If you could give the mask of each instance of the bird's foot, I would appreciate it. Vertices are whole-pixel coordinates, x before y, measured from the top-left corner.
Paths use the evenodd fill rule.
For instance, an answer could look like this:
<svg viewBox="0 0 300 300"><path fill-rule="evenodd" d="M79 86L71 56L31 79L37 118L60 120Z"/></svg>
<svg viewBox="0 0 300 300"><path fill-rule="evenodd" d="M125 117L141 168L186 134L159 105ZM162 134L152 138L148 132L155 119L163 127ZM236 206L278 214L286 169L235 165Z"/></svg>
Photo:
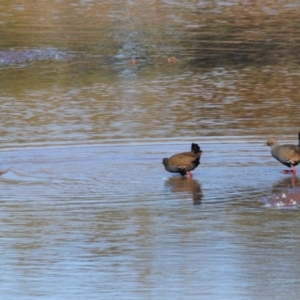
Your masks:
<svg viewBox="0 0 300 300"><path fill-rule="evenodd" d="M284 174L290 174L293 173L291 174L296 174L296 171L293 169L289 170L282 170L281 173Z"/></svg>
<svg viewBox="0 0 300 300"><path fill-rule="evenodd" d="M187 171L187 174L189 178L192 178L193 176L191 172L189 171Z"/></svg>

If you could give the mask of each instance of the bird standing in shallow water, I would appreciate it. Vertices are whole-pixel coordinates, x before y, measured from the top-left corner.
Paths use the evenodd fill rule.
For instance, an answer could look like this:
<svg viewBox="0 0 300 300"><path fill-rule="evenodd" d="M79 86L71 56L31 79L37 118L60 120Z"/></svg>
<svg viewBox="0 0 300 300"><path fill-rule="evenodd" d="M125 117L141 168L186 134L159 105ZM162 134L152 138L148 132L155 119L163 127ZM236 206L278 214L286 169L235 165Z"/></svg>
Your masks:
<svg viewBox="0 0 300 300"><path fill-rule="evenodd" d="M271 148L271 153L273 157L283 164L291 168L291 170L283 170L282 173L286 174L291 172L296 175L296 170L295 166L299 164L300 162L300 132L298 135L299 141L299 145L285 144L287 145L279 145L278 141L275 139L269 139L265 144L265 146L270 146Z"/></svg>
<svg viewBox="0 0 300 300"><path fill-rule="evenodd" d="M172 173L178 173L182 175L183 176L187 174L188 174L189 177L193 177L191 171L195 169L200 163L200 159L202 152L203 151L199 149L201 148L196 144L192 143L190 152L185 152L177 154L174 155L169 158L163 158L163 166L164 164L166 170Z"/></svg>

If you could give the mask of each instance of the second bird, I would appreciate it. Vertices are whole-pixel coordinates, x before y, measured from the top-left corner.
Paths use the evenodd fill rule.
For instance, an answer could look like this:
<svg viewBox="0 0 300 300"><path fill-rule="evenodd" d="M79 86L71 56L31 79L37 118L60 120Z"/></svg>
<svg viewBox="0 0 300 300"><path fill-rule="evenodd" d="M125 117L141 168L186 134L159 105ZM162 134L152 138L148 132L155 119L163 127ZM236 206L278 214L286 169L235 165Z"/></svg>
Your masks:
<svg viewBox="0 0 300 300"><path fill-rule="evenodd" d="M291 170L285 170L281 172L286 173L293 172L291 173L296 174L296 170L295 166L299 164L300 162L300 132L298 135L299 141L299 145L294 145L290 144L280 145L279 144L276 139L269 139L265 144L266 146L270 146L271 148L271 152L272 156L284 165L285 165L291 168Z"/></svg>

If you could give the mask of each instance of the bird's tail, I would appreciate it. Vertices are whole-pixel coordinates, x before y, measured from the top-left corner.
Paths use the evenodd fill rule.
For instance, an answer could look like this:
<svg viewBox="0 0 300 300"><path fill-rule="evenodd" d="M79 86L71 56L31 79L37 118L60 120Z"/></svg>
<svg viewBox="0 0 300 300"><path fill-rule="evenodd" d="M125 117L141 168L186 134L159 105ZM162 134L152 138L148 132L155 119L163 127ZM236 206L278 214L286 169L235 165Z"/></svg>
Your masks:
<svg viewBox="0 0 300 300"><path fill-rule="evenodd" d="M191 147L191 151L196 154L199 153L203 152L202 151L201 149L200 151L200 148L198 144L192 143Z"/></svg>

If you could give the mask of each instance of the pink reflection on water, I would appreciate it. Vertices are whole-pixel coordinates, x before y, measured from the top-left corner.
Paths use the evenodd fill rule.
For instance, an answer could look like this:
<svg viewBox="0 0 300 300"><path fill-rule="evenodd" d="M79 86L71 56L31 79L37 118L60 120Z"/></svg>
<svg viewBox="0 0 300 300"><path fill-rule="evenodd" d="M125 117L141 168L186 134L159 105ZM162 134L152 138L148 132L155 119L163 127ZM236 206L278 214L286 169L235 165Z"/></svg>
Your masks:
<svg viewBox="0 0 300 300"><path fill-rule="evenodd" d="M277 192L266 198L266 205L272 207L300 207L300 186L296 186L297 178L294 174L291 178L291 187L289 188L283 188L281 189Z"/></svg>

